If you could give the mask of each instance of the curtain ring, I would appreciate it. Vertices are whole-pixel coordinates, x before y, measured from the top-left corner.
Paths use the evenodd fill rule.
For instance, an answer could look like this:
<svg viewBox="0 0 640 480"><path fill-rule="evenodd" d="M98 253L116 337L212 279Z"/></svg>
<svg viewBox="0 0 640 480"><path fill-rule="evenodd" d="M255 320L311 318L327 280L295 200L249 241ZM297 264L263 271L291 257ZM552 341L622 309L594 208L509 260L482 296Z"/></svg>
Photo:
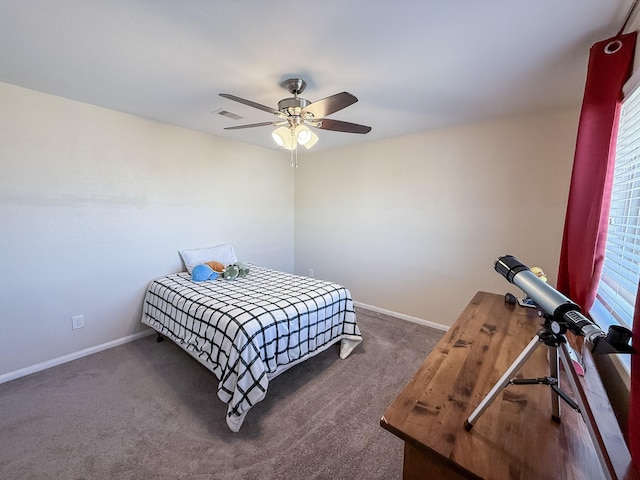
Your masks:
<svg viewBox="0 0 640 480"><path fill-rule="evenodd" d="M621 49L623 45L621 41L616 39L608 43L604 48L604 52L607 54L613 54L617 52Z"/></svg>

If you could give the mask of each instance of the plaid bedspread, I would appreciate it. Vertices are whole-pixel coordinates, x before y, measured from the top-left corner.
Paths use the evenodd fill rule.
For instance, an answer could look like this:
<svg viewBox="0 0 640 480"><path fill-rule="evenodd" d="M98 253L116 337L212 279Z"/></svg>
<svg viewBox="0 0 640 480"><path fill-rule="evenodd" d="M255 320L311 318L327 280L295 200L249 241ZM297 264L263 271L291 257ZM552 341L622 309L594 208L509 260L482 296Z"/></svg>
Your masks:
<svg viewBox="0 0 640 480"><path fill-rule="evenodd" d="M285 273L249 264L250 272L246 278L230 281L221 279L194 283L186 272L161 277L152 281L147 291L143 307L142 322L178 344L214 373L219 381L217 392L220 399L228 405L227 422L232 431L238 431L248 410L266 396L269 380L291 366L324 350L338 341L343 341L341 357L345 357L362 339L356 320L350 292L343 286L329 282Z"/></svg>

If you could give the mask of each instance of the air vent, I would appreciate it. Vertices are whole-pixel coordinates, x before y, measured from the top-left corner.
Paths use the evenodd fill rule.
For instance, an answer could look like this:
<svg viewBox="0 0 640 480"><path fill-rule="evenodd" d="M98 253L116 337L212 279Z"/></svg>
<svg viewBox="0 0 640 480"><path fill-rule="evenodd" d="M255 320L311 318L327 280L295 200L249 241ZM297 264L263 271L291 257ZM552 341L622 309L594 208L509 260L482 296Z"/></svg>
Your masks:
<svg viewBox="0 0 640 480"><path fill-rule="evenodd" d="M234 120L239 120L243 118L243 117L234 113L221 109L217 110L213 112Z"/></svg>

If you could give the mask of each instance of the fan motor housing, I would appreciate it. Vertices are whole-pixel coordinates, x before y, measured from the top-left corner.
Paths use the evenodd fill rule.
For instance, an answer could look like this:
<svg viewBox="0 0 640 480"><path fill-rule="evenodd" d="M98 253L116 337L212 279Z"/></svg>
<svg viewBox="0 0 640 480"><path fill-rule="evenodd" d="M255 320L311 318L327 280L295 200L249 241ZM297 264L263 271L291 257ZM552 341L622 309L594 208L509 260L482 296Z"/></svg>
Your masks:
<svg viewBox="0 0 640 480"><path fill-rule="evenodd" d="M293 97L289 98L286 98L278 102L278 109L282 112L287 113L290 115L300 115L302 109L311 103L308 100L300 97Z"/></svg>

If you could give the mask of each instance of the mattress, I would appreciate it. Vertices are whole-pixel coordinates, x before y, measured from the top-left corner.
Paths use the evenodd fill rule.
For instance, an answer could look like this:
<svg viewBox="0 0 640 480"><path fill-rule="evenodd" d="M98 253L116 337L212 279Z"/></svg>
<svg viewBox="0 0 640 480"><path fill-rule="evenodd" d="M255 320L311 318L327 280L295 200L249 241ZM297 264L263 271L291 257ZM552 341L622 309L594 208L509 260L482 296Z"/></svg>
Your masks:
<svg viewBox="0 0 640 480"><path fill-rule="evenodd" d="M319 353L340 341L340 357L345 359L362 340L349 290L336 283L290 274L250 264L250 273L244 278L231 281L222 279L199 282L192 281L190 273L184 272L163 276L152 281L147 290L143 306L142 322L173 341L215 374L218 380L217 396L227 405L227 423L232 432L239 430L249 409L265 398L270 380L292 366Z"/></svg>

